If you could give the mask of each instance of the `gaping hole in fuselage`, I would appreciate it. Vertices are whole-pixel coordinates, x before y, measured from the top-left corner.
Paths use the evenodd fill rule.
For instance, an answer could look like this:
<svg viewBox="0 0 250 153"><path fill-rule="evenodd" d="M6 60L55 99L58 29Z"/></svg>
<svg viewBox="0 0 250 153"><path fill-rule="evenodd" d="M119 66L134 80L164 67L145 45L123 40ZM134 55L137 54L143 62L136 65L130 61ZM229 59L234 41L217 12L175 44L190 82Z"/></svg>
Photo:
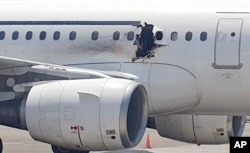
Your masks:
<svg viewBox="0 0 250 153"><path fill-rule="evenodd" d="M136 55L137 58L149 56L151 51L157 46L155 43L155 37L153 31L154 25L145 23L145 26L140 25L141 29L142 29L140 34L136 35L136 39L134 43L134 45L136 45L137 46Z"/></svg>

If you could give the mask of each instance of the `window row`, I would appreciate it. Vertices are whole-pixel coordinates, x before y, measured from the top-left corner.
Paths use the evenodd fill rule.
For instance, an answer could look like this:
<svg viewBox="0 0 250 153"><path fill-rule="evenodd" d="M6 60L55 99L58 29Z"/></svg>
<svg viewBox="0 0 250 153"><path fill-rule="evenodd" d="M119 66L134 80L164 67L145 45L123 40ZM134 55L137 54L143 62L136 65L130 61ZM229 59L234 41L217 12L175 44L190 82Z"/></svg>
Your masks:
<svg viewBox="0 0 250 153"><path fill-rule="evenodd" d="M127 40L131 41L134 40L135 34L133 31L131 31L127 33ZM98 30L91 33L91 39L95 41L96 40L98 40L99 34ZM77 33L75 31L71 31L69 34L69 40L75 40L76 38ZM39 39L41 40L45 40L47 35L47 32L45 31L41 31L39 35ZM185 36L185 40L187 41L191 41L193 36L193 33L191 32L187 32ZM27 40L31 40L33 36L33 32L32 31L28 31L27 33L26 31L25 39ZM59 31L55 31L53 34L53 39L55 40L59 40L60 38L61 33ZM178 37L178 32L172 32L171 35L170 39L173 41L177 41ZM115 40L116 41L120 39L120 33L119 31L115 31L113 34L113 40ZM200 40L202 41L206 41L207 39L207 32L201 32L200 35ZM14 31L12 34L12 40L17 40L19 37L19 33L18 31ZM162 40L163 38L163 33L161 32L157 32L156 35L156 40ZM5 31L0 31L0 40L4 40L6 35Z"/></svg>
<svg viewBox="0 0 250 153"><path fill-rule="evenodd" d="M31 40L33 36L33 32L32 31L28 31L25 36L26 40ZM40 40L45 40L46 38L47 33L45 31L41 31L43 32L40 32L39 37ZM18 31L14 31L12 34L12 38L13 40L17 40L19 37L19 33ZM58 31L54 32L53 37L54 40L59 40L60 38L60 33L61 32ZM70 40L75 40L76 38L76 33L77 32L74 31L70 32L69 37ZM0 40L4 40L5 38L5 33L4 31L0 31Z"/></svg>
<svg viewBox="0 0 250 153"><path fill-rule="evenodd" d="M191 41L193 36L193 33L191 32L187 32L185 35L185 40L187 41ZM201 32L200 35L200 40L202 41L206 41L207 39L207 34L208 36L207 32ZM176 41L178 38L178 32L172 32L171 35L171 37L170 37L172 41Z"/></svg>
<svg viewBox="0 0 250 153"><path fill-rule="evenodd" d="M127 40L131 41L135 39L134 38L135 35L133 31L129 31L127 35ZM69 40L75 40L76 38L77 33L75 31L71 31L69 34ZM47 32L45 31L41 31L39 35L39 39L41 40L45 40L47 35ZM92 31L91 38L93 40L98 40L99 34L99 32L98 31L94 31L93 33ZM28 31L27 33L26 31L25 39L27 40L31 40L33 36L33 32L32 31ZM60 35L61 33L59 31L55 31L53 35L53 39L55 40L59 40L60 39ZM113 34L113 40L119 40L120 38L120 33L119 31L115 31ZM12 34L12 40L17 40L19 37L19 33L18 31L14 31ZM0 40L4 40L6 35L5 31L0 31Z"/></svg>

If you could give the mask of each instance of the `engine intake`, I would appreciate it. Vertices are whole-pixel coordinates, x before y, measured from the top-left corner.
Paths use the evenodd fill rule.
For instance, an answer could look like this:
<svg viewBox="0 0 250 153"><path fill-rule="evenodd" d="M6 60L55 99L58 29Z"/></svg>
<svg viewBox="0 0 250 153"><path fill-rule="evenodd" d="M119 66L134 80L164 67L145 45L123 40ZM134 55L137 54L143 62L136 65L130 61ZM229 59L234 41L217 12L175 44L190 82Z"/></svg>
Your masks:
<svg viewBox="0 0 250 153"><path fill-rule="evenodd" d="M143 86L136 82L128 80L111 78L111 79L104 78L102 79L80 80L75 80L57 81L36 86L32 88L27 98L26 107L26 123L31 136L36 140L55 145L65 148L83 150L110 150L133 147L139 143L144 133L147 121L148 101L146 90Z"/></svg>

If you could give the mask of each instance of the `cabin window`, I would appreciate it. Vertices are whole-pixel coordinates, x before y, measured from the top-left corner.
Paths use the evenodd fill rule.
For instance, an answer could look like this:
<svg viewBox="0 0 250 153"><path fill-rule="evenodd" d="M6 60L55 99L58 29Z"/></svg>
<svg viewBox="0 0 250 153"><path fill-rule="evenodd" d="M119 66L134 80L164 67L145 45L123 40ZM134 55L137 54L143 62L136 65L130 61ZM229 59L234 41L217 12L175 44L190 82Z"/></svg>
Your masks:
<svg viewBox="0 0 250 153"><path fill-rule="evenodd" d="M26 40L31 40L32 38L33 33L30 31L29 30L26 34Z"/></svg>
<svg viewBox="0 0 250 153"><path fill-rule="evenodd" d="M46 32L44 31L43 30L40 34L40 38L39 36L40 40L45 40L46 38Z"/></svg>
<svg viewBox="0 0 250 153"><path fill-rule="evenodd" d="M113 34L113 40L119 40L120 36L120 32L119 31L115 31Z"/></svg>
<svg viewBox="0 0 250 153"><path fill-rule="evenodd" d="M76 32L75 31L71 31L69 35L69 39L71 40L75 40L76 38Z"/></svg>
<svg viewBox="0 0 250 153"><path fill-rule="evenodd" d="M172 41L176 41L178 38L178 33L176 32L172 32L171 35L171 39Z"/></svg>
<svg viewBox="0 0 250 153"><path fill-rule="evenodd" d="M187 40L185 41L191 41L192 39L192 32L187 32L186 35L185 39Z"/></svg>
<svg viewBox="0 0 250 153"><path fill-rule="evenodd" d="M162 40L163 38L163 33L161 31L157 31L156 34L155 38L156 36L156 40Z"/></svg>
<svg viewBox="0 0 250 153"><path fill-rule="evenodd" d="M128 32L127 36L127 40L131 41L134 40L134 35L135 35L133 31L129 31L131 32Z"/></svg>
<svg viewBox="0 0 250 153"><path fill-rule="evenodd" d="M60 33L61 32L58 31L54 32L53 39L55 40L59 40L60 38Z"/></svg>
<svg viewBox="0 0 250 153"><path fill-rule="evenodd" d="M5 37L5 32L4 31L0 31L0 40L3 40Z"/></svg>
<svg viewBox="0 0 250 153"><path fill-rule="evenodd" d="M235 37L236 35L235 31L234 33L233 31L231 34L231 37Z"/></svg>
<svg viewBox="0 0 250 153"><path fill-rule="evenodd" d="M207 39L207 32L202 32L200 35L200 40L202 41L206 41Z"/></svg>
<svg viewBox="0 0 250 153"><path fill-rule="evenodd" d="M12 34L12 38L13 40L17 40L19 35L19 32L18 31L14 31Z"/></svg>
<svg viewBox="0 0 250 153"><path fill-rule="evenodd" d="M99 35L98 31L96 31L92 32L91 40L92 39L93 40L97 40Z"/></svg>

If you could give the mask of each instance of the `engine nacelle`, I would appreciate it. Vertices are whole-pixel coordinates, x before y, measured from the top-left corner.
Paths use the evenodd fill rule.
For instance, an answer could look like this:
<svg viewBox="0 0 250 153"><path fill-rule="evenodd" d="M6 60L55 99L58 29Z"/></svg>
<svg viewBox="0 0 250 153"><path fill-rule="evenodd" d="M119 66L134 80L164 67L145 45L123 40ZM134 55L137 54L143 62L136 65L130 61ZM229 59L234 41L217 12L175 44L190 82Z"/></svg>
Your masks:
<svg viewBox="0 0 250 153"><path fill-rule="evenodd" d="M65 148L81 150L110 150L133 147L139 143L144 133L146 126L148 114L148 100L146 91L144 87L138 83L133 81L121 79L108 78L101 78L103 79L77 80L56 81L36 86L32 88L27 98L26 107L26 119L27 127L31 136L36 140L55 145Z"/></svg>
<svg viewBox="0 0 250 153"><path fill-rule="evenodd" d="M159 135L163 137L181 141L190 143L201 144L223 144L229 142L229 137L237 137L241 136L244 130L245 123L246 119L245 117L237 116L229 117L231 116L223 116L201 115L163 115L155 117L155 125Z"/></svg>

